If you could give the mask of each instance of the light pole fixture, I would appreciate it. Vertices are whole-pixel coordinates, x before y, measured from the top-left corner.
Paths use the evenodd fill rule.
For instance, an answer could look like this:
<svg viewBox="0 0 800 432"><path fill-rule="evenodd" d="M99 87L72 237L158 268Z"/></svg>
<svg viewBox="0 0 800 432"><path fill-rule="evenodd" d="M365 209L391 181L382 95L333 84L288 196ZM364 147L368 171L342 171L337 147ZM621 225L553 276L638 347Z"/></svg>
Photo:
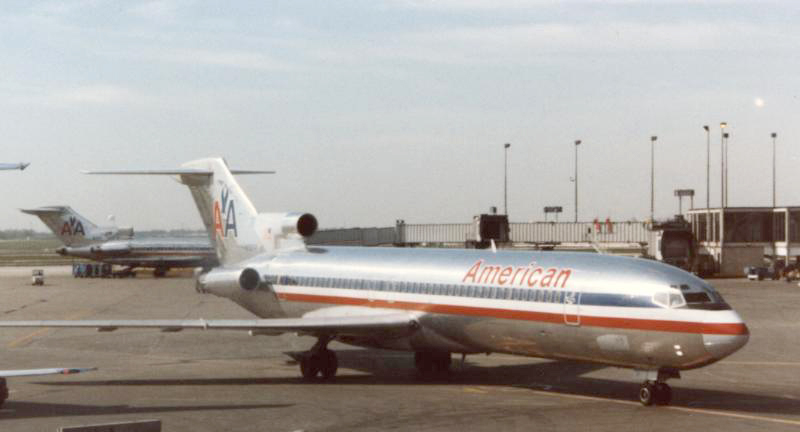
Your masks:
<svg viewBox="0 0 800 432"><path fill-rule="evenodd" d="M710 196L710 129L708 125L704 125L703 128L706 132L707 156L706 189L706 210L707 208L706 217L706 232L704 233L706 241L710 240Z"/></svg>
<svg viewBox="0 0 800 432"><path fill-rule="evenodd" d="M578 223L578 147L582 141L580 140L574 140L575 150L575 156L574 179L574 222Z"/></svg>
<svg viewBox="0 0 800 432"><path fill-rule="evenodd" d="M771 133L772 143L773 144L772 149L772 154L773 158L772 162L772 204L774 209L776 206L776 144L777 132Z"/></svg>
<svg viewBox="0 0 800 432"><path fill-rule="evenodd" d="M729 160L728 156L729 152L729 138L730 134L727 132L723 133L725 153L725 170L724 174L725 188L725 195L724 199L725 203L725 207L727 207L729 203L729 185L728 180L729 164Z"/></svg>
<svg viewBox="0 0 800 432"><path fill-rule="evenodd" d="M512 144L506 142L504 145L504 211L505 215L508 215L507 199L508 171L508 150Z"/></svg>
<svg viewBox="0 0 800 432"><path fill-rule="evenodd" d="M693 198L695 193L693 189L674 189L674 196L678 197L679 205L679 210L678 214L682 216L682 197L690 197L690 208L693 209Z"/></svg>
<svg viewBox="0 0 800 432"><path fill-rule="evenodd" d="M724 137L723 136L724 130L727 126L727 122L721 122L720 125L721 133L720 137L721 161L721 174L720 172L721 180L721 186L720 206L722 209L725 205L724 201L725 191L724 173L725 167Z"/></svg>
<svg viewBox="0 0 800 432"><path fill-rule="evenodd" d="M651 186L650 209L650 220L652 225L654 218L654 144L657 139L657 136L651 136L650 141L651 139Z"/></svg>

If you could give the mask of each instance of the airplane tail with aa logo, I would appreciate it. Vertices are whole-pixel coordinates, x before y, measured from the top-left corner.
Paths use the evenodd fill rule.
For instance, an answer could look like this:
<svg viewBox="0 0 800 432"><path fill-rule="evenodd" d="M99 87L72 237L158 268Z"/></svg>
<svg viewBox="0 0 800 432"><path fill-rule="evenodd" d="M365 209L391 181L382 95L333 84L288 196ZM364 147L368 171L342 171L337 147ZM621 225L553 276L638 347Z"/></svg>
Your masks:
<svg viewBox="0 0 800 432"><path fill-rule="evenodd" d="M21 209L22 212L34 215L40 218L57 237L67 246L77 246L89 244L102 239L102 235L104 230L76 212L70 206L49 206L33 209Z"/></svg>
<svg viewBox="0 0 800 432"><path fill-rule="evenodd" d="M223 158L206 158L185 163L179 169L161 170L90 171L85 173L92 174L169 175L176 176L179 182L189 187L194 200L221 264L226 265L240 262L259 254L292 248L305 247L304 238L316 232L317 222L313 215L305 213L258 213L250 200L240 187L234 176L240 174L273 174L273 171L231 170Z"/></svg>

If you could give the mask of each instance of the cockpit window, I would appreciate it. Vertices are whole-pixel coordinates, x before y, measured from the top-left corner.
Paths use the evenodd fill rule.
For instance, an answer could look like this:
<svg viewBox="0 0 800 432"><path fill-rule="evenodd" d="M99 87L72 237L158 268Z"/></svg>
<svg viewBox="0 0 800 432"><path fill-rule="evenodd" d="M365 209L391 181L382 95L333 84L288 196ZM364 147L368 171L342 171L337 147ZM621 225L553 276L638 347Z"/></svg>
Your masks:
<svg viewBox="0 0 800 432"><path fill-rule="evenodd" d="M686 302L690 304L695 303L708 303L712 302L712 301L708 294L704 292L698 293L685 293L684 295Z"/></svg>
<svg viewBox="0 0 800 432"><path fill-rule="evenodd" d="M658 292L653 295L653 303L662 307L667 308L678 308L682 307L686 305L684 298L681 293L673 290L669 291L664 291Z"/></svg>

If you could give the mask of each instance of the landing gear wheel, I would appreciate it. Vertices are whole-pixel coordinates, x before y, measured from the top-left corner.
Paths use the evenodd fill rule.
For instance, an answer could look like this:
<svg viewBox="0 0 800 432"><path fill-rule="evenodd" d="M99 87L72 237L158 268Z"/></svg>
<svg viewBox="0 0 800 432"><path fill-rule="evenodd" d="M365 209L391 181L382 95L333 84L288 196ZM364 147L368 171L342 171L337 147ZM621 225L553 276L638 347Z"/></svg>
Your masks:
<svg viewBox="0 0 800 432"><path fill-rule="evenodd" d="M320 370L319 360L316 355L306 355L301 359L300 364L301 373L304 379L311 381L316 379Z"/></svg>
<svg viewBox="0 0 800 432"><path fill-rule="evenodd" d="M448 352L415 352L415 364L420 376L424 379L430 379L445 376L449 372L451 361L451 354Z"/></svg>
<svg viewBox="0 0 800 432"><path fill-rule="evenodd" d="M309 352L304 355L300 362L301 373L304 379L311 381L315 381L319 379L327 380L335 376L338 368L338 361L335 352L327 349L317 352Z"/></svg>
<svg viewBox="0 0 800 432"><path fill-rule="evenodd" d="M655 384L655 403L658 405L667 405L671 402L672 394L671 388L668 384L659 382Z"/></svg>
<svg viewBox="0 0 800 432"><path fill-rule="evenodd" d="M640 386L639 393L639 399L641 403L645 406L649 406L653 404L655 397L655 386L649 382L645 382Z"/></svg>
<svg viewBox="0 0 800 432"><path fill-rule="evenodd" d="M8 387L7 387L5 378L0 378L0 407L3 407L2 406L9 396L9 392Z"/></svg>
<svg viewBox="0 0 800 432"><path fill-rule="evenodd" d="M335 377L338 367L338 362L336 354L334 351L328 350L326 349L321 355L323 360L323 364L320 370L323 381Z"/></svg>

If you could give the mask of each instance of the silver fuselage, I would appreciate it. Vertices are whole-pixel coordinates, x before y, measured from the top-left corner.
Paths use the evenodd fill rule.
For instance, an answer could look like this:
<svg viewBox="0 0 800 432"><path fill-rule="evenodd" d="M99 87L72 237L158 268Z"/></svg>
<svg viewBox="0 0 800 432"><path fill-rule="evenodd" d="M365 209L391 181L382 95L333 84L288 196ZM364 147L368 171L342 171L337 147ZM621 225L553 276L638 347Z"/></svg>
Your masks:
<svg viewBox="0 0 800 432"><path fill-rule="evenodd" d="M155 267L178 268L211 267L217 264L216 254L208 241L194 241L178 239L129 239L125 240L113 240L77 246L66 246L56 249L59 254L119 265L137 267Z"/></svg>
<svg viewBox="0 0 800 432"><path fill-rule="evenodd" d="M261 318L313 316L361 316L403 310L415 314L421 327L411 335L338 338L353 345L417 351L432 350L469 353L496 352L550 358L578 360L648 370L663 368L688 369L710 364L734 352L746 343L750 333L741 319L707 282L679 269L655 261L585 253L426 249L332 247L310 247L306 249L256 256L232 269L257 268L263 279L257 289L246 290L237 286L217 287L211 293L231 299Z"/></svg>

